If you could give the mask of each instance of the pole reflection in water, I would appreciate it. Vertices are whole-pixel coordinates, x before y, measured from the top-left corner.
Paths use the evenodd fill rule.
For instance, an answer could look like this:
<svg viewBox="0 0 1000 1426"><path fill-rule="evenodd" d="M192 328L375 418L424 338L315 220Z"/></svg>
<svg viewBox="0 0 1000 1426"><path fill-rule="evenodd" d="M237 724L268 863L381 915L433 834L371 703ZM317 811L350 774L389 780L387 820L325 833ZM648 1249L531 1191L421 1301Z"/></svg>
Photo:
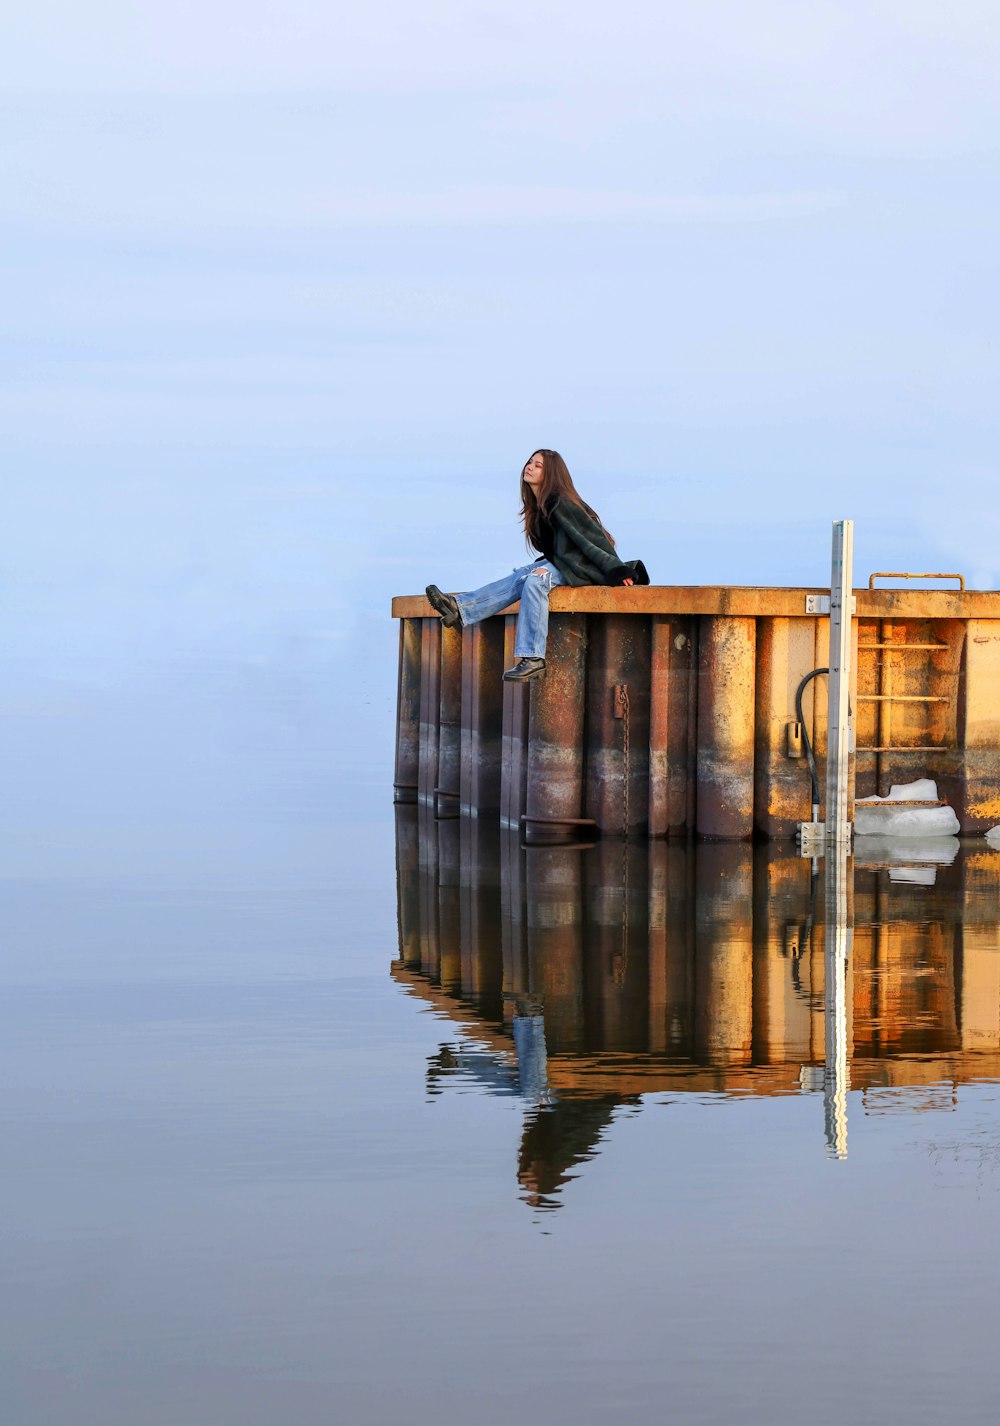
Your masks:
<svg viewBox="0 0 1000 1426"><path fill-rule="evenodd" d="M848 978L853 936L853 863L849 857L847 841L831 841L827 843L825 863L826 920L825 931L825 1051L824 1098L826 1141L830 1156L837 1159L847 1159L847 1095L850 1084L848 1045Z"/></svg>
<svg viewBox="0 0 1000 1426"><path fill-rule="evenodd" d="M399 948L392 975L448 1028L426 1069L429 1095L460 1091L509 1096L525 1114L516 1175L525 1199L541 1207L557 1207L566 1186L602 1148L615 1115L652 1095L669 1104L682 1096L823 1094L827 1152L836 1159L847 1153L847 1114L879 1114L951 1099L966 1079L1000 1079L1000 855L981 845L937 861L934 881L898 879L903 853L881 853L867 865L834 854L818 873L789 846L603 842L591 847L520 847L516 836L475 818L437 820L423 807L399 805L397 815Z"/></svg>

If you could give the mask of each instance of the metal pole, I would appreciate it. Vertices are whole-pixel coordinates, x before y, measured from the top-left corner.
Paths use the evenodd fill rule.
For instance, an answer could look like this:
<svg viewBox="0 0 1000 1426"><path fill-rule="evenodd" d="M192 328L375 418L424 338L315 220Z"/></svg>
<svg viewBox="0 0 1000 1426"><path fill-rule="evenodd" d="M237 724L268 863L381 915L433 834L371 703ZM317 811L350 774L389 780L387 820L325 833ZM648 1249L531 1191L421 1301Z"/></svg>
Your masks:
<svg viewBox="0 0 1000 1426"><path fill-rule="evenodd" d="M849 793L849 761L851 733L849 707L851 663L853 599L853 520L842 520L833 524L830 609L829 687L828 702L828 747L825 834L827 842L850 842L851 824L848 819Z"/></svg>
<svg viewBox="0 0 1000 1426"><path fill-rule="evenodd" d="M853 939L853 864L849 864L847 842L841 841L828 845L825 866L825 1060L824 1083L825 1136L829 1156L845 1160L847 1156L847 1095L850 1085L850 1068L848 1046L848 968Z"/></svg>

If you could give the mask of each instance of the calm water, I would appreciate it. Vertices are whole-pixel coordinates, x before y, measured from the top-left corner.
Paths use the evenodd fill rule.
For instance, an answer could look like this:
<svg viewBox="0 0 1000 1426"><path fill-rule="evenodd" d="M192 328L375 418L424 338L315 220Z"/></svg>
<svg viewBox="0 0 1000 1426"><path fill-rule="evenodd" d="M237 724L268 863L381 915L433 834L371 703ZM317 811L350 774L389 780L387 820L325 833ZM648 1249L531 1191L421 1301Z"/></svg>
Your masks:
<svg viewBox="0 0 1000 1426"><path fill-rule="evenodd" d="M992 1421L1000 1201L1000 856L979 843L921 848L912 867L877 846L853 865L838 982L824 874L785 850L619 846L523 851L508 837L390 807L387 786L324 769L312 741L293 754L240 747L171 771L151 801L107 749L71 796L26 816L10 838L3 892L2 1106L5 1158L0 1352L3 1426L313 1423L705 1422Z"/></svg>

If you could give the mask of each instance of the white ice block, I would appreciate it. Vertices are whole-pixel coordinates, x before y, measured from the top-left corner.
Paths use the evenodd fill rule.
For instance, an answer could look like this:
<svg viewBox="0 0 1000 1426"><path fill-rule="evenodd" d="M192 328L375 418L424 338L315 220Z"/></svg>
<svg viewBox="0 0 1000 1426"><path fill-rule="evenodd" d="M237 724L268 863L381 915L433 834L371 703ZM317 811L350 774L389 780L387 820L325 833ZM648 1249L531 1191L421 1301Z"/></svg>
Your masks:
<svg viewBox="0 0 1000 1426"><path fill-rule="evenodd" d="M857 866L884 865L906 866L918 863L948 866L955 860L960 848L958 839L951 835L941 837L933 836L926 838L905 837L898 839L890 836L868 835L856 849L855 862Z"/></svg>
<svg viewBox="0 0 1000 1426"><path fill-rule="evenodd" d="M879 803L855 802L855 835L916 838L956 835L960 829L959 821L953 809L949 806L907 808L885 805L886 798Z"/></svg>
<svg viewBox="0 0 1000 1426"><path fill-rule="evenodd" d="M858 804L873 805L886 802L909 801L938 801L938 785L931 779L918 779L912 782L904 784L893 784L887 797L872 796L858 800Z"/></svg>
<svg viewBox="0 0 1000 1426"><path fill-rule="evenodd" d="M959 832L960 825L954 810L950 806L927 807L890 805L909 802L932 802L938 800L937 784L932 779L918 779L910 783L892 785L887 798L875 796L857 800L855 804L855 836L922 837L950 836Z"/></svg>

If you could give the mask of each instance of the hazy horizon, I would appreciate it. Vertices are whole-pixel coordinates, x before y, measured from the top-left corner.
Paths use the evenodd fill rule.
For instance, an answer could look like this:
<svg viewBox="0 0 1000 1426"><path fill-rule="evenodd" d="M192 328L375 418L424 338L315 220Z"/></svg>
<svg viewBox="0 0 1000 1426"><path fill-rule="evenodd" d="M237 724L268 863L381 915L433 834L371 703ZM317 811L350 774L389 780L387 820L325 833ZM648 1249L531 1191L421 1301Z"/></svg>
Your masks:
<svg viewBox="0 0 1000 1426"><path fill-rule="evenodd" d="M87 12L49 2L9 19L2 64L6 338L1 416L9 469L3 634L15 707L36 706L58 688L138 697L152 664L183 698L189 686L278 689L356 762L380 766L391 732L396 650L388 599L429 582L465 589L522 560L516 481L521 462L538 445L556 446L628 555L643 557L656 583L823 583L832 519L855 518L858 580L877 567L960 569L979 587L998 586L996 271L999 16L984 3L946 13L929 4L652 6L437 4L417 17L401 2L346 15L307 3L143 9L102 0Z"/></svg>

